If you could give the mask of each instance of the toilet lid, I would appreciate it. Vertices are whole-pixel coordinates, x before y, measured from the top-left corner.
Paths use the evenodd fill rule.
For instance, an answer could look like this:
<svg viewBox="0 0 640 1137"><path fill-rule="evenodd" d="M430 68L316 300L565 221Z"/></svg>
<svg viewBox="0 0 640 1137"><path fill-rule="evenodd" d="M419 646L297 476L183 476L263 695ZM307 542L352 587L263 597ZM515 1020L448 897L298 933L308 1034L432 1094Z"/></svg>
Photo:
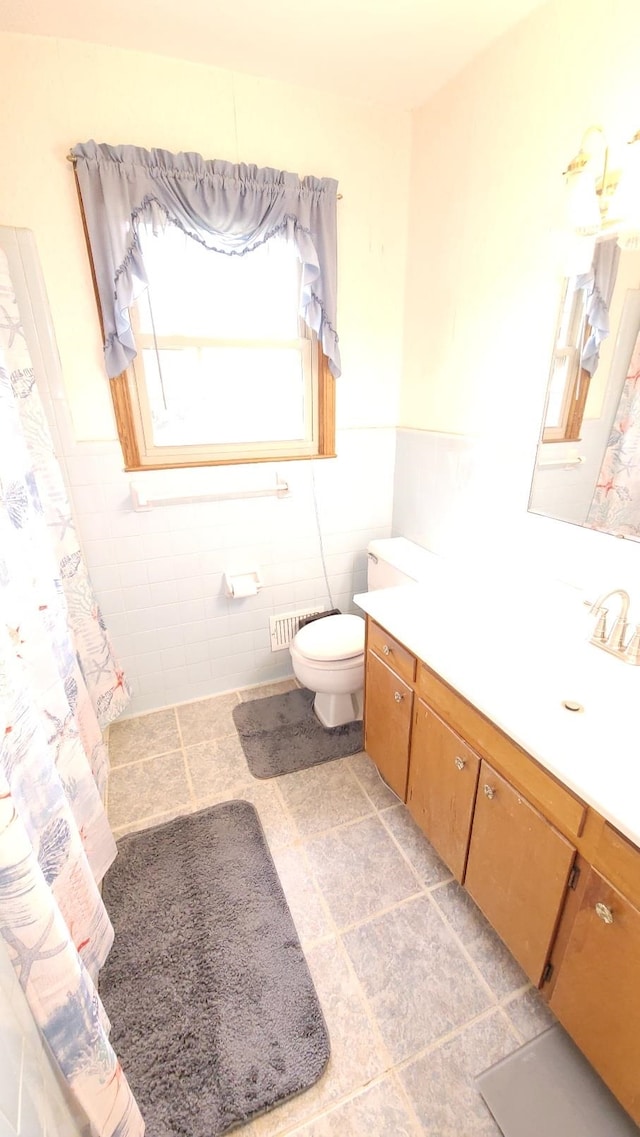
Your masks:
<svg viewBox="0 0 640 1137"><path fill-rule="evenodd" d="M313 660L326 661L351 658L363 652L365 639L365 622L363 618L355 615L335 615L318 619L306 625L298 631L295 637L296 648L306 657Z"/></svg>

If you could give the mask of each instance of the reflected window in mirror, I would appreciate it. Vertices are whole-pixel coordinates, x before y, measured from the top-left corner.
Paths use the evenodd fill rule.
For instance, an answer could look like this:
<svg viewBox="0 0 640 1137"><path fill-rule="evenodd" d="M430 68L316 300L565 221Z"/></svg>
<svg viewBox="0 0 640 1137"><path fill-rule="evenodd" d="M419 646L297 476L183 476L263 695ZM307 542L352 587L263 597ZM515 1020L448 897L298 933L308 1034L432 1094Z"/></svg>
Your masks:
<svg viewBox="0 0 640 1137"><path fill-rule="evenodd" d="M552 359L542 439L544 443L579 440L590 376L581 366L581 355L591 330L586 319L586 290L577 286L577 277L564 282L556 339Z"/></svg>
<svg viewBox="0 0 640 1137"><path fill-rule="evenodd" d="M575 304L574 278L566 281L563 287L546 399L529 504L530 511L621 537L640 540L640 250L624 250L617 264L611 256L603 296L609 302L597 312L592 310L596 295L590 298L584 292ZM578 439L565 438L550 445L545 438L546 425L558 425L569 367L559 349L582 345L580 359L588 373L588 386L577 391L585 399ZM580 337L581 299L584 304L584 330ZM593 324L600 324L598 336L593 338ZM574 363L574 379L579 372Z"/></svg>
<svg viewBox="0 0 640 1137"><path fill-rule="evenodd" d="M620 261L620 249L614 236L595 244L590 269L566 280L563 299L560 306L556 344L551 364L547 406L542 436L542 443L579 440L591 379L597 370L600 358L600 350L610 331L609 313Z"/></svg>

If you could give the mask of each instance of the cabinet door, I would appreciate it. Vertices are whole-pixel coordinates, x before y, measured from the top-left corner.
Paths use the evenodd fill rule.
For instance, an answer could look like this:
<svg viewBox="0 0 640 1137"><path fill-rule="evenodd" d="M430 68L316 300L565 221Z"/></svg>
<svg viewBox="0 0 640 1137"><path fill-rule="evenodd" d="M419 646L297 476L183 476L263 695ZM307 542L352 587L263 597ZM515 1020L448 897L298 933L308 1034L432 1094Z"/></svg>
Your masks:
<svg viewBox="0 0 640 1137"><path fill-rule="evenodd" d="M411 746L407 806L413 817L458 880L463 881L477 784L481 759L447 726L432 712L422 700L417 700Z"/></svg>
<svg viewBox="0 0 640 1137"><path fill-rule="evenodd" d="M405 802L406 794L413 697L413 691L403 680L372 653L367 652L365 687L365 726L364 743L366 751L375 763L384 779L400 798Z"/></svg>
<svg viewBox="0 0 640 1137"><path fill-rule="evenodd" d="M582 899L560 964L549 1004L576 1043L636 1122L640 1120L640 912L595 870L590 869Z"/></svg>
<svg viewBox="0 0 640 1137"><path fill-rule="evenodd" d="M540 984L567 887L568 877L575 855L574 847L503 778L482 760L465 881L466 888L532 981Z"/></svg>

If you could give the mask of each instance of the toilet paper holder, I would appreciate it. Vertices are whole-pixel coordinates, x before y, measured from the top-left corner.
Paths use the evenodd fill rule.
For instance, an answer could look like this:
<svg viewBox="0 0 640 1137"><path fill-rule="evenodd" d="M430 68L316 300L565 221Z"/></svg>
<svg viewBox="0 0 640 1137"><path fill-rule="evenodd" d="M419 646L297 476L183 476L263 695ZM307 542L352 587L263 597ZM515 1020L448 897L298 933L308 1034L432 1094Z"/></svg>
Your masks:
<svg viewBox="0 0 640 1137"><path fill-rule="evenodd" d="M230 573L224 572L224 579L225 593L228 598L237 599L247 598L256 595L260 591L263 586L262 579L259 570L253 570L246 572Z"/></svg>

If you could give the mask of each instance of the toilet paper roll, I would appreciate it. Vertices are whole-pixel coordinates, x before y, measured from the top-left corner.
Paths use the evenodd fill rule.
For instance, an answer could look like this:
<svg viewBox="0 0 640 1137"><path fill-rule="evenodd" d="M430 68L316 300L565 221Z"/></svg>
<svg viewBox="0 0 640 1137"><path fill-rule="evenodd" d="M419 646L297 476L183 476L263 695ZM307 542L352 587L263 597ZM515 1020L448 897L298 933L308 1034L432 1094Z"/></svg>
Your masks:
<svg viewBox="0 0 640 1137"><path fill-rule="evenodd" d="M259 583L256 574L241 574L234 576L227 577L228 589L228 594L233 598L244 598L257 595L259 588Z"/></svg>

